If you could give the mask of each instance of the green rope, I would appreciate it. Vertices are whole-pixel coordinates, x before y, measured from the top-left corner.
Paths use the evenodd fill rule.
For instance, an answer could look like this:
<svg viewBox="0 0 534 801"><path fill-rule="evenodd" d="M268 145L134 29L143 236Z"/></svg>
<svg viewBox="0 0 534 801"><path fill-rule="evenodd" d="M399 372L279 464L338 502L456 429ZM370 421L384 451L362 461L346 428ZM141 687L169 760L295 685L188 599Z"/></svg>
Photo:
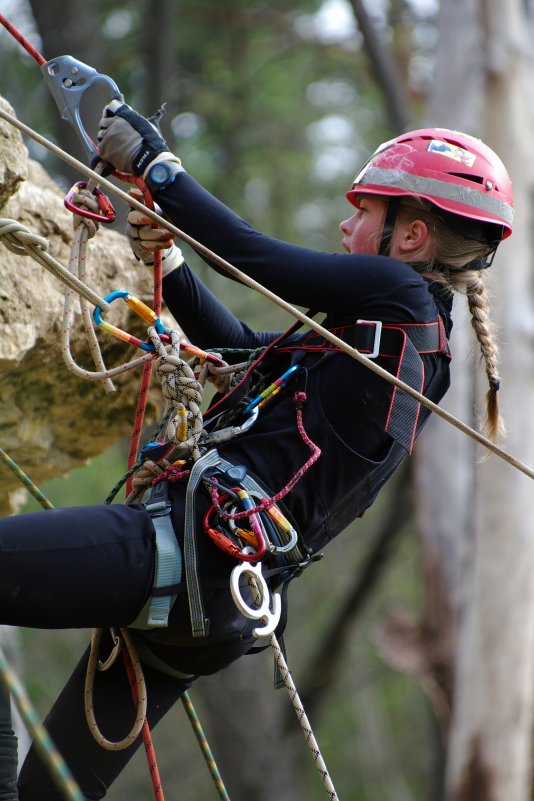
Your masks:
<svg viewBox="0 0 534 801"><path fill-rule="evenodd" d="M44 509L54 509L53 505L31 480L5 452L1 447L0 450L0 460L15 474L28 490L36 499Z"/></svg>
<svg viewBox="0 0 534 801"><path fill-rule="evenodd" d="M219 795L222 801L230 801L230 799L212 753L208 742L187 691L181 696L181 700L207 764Z"/></svg>
<svg viewBox="0 0 534 801"><path fill-rule="evenodd" d="M22 685L7 664L3 651L0 647L0 678L13 699L35 745L36 749L47 766L68 801L85 801L85 797L80 790L64 760L56 748L45 728L40 722L37 713L31 703Z"/></svg>

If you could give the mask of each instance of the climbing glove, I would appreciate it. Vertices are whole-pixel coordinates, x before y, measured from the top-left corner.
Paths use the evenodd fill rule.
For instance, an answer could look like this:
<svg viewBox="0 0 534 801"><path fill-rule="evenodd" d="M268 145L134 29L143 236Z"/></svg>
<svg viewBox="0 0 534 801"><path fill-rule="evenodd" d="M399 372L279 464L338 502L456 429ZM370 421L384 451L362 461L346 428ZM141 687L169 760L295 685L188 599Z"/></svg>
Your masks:
<svg viewBox="0 0 534 801"><path fill-rule="evenodd" d="M177 268L185 261L181 250L173 241L172 233L161 227L153 227L152 220L135 209L131 209L127 217L126 232L130 246L135 257L149 267L154 267L154 253L162 249L162 273L164 277ZM142 203L142 194L140 190L132 187L129 194ZM156 213L161 214L159 207L155 206Z"/></svg>
<svg viewBox="0 0 534 801"><path fill-rule="evenodd" d="M165 158L179 163L179 159L170 152L156 125L136 112L132 108L118 100L112 100L104 109L103 116L100 122L97 138L99 149L100 157L119 171L138 176L143 176L146 170L155 159Z"/></svg>

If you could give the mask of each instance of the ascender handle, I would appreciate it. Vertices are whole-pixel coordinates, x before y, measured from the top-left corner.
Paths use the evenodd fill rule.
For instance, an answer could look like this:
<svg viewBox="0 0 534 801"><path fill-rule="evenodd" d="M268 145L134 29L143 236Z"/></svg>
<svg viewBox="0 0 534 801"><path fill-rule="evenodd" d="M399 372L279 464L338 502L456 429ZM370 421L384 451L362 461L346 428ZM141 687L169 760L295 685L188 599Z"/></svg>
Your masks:
<svg viewBox="0 0 534 801"><path fill-rule="evenodd" d="M84 92L99 83L109 88L111 95L111 99L118 99L122 101L123 97L116 83L108 76L99 73L92 67L68 55L64 55L50 60L41 66L41 71L58 107L61 117L71 124L79 136L90 163L99 155L97 147L90 138L84 128L80 114L80 105Z"/></svg>

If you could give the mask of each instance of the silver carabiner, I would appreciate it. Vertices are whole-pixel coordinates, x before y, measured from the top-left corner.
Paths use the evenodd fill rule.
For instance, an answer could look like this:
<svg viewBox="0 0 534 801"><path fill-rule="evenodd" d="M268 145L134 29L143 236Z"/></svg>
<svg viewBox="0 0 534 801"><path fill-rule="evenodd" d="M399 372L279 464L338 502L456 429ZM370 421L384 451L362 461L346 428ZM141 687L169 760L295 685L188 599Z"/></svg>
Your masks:
<svg viewBox="0 0 534 801"><path fill-rule="evenodd" d="M259 407L255 407L241 426L230 426L220 430L216 430L205 437L205 442L216 445L229 440L247 431L256 422L259 412Z"/></svg>

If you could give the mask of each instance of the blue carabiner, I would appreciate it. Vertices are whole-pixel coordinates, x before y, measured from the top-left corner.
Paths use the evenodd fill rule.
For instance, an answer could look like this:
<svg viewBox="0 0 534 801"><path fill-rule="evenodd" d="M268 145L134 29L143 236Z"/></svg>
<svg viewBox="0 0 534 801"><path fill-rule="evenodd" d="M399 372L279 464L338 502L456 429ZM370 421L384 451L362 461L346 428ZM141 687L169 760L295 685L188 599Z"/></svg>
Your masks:
<svg viewBox="0 0 534 801"><path fill-rule="evenodd" d="M110 303L119 298L123 299L128 306L139 316L154 327L159 336L163 336L167 333L165 327L154 311L141 301L130 293L124 290L117 290L108 294L104 299L106 302ZM93 313L93 318L98 327L107 332L124 342L131 344L147 352L155 352L155 346L151 343L144 342L137 337L128 333L106 321L102 317L102 307L96 306Z"/></svg>

